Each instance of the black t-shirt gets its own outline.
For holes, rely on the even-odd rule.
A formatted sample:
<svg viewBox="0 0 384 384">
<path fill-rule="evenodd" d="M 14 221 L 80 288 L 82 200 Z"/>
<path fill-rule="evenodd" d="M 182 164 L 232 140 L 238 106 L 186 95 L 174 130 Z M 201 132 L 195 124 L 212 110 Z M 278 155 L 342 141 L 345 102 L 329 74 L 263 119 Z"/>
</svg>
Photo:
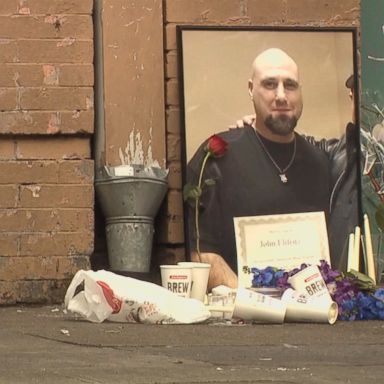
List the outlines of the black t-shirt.
<svg viewBox="0 0 384 384">
<path fill-rule="evenodd" d="M 200 251 L 218 253 L 224 258 L 233 270 L 237 272 L 236 245 L 233 218 L 237 217 L 317 211 L 328 211 L 330 187 L 329 164 L 327 157 L 324 153 L 306 142 L 301 136 L 296 134 L 296 153 L 293 163 L 285 173 L 288 179 L 288 183 L 283 183 L 279 176 L 279 171 L 265 152 L 256 136 L 255 130 L 248 125 L 241 129 L 234 129 L 218 134 L 228 142 L 228 151 L 220 158 L 209 158 L 204 173 L 203 179 L 214 179 L 216 184 L 204 187 L 201 199 L 202 206 L 199 215 Z M 206 143 L 203 143 L 189 163 L 187 173 L 188 182 L 197 185 Z M 285 168 L 283 164 L 292 155 L 292 144 L 265 143 L 271 154 L 276 155 L 280 146 L 284 155 L 280 158 L 274 159 L 281 168 Z M 190 250 L 196 250 L 194 212 L 189 210 L 189 228 Z"/>
</svg>

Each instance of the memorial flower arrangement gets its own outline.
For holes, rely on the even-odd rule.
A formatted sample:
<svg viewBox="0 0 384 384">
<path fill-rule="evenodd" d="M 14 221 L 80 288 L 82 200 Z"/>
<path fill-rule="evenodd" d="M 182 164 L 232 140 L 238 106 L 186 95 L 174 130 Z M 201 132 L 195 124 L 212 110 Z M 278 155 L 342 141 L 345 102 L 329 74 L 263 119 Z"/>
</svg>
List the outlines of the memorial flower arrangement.
<svg viewBox="0 0 384 384">
<path fill-rule="evenodd" d="M 219 136 L 214 134 L 208 140 L 206 145 L 204 149 L 205 153 L 200 170 L 198 181 L 198 185 L 193 185 L 189 183 L 185 185 L 183 191 L 183 195 L 184 201 L 188 202 L 194 206 L 195 214 L 196 247 L 197 253 L 200 259 L 200 239 L 199 222 L 200 200 L 205 186 L 214 185 L 215 181 L 212 179 L 203 179 L 204 172 L 207 162 L 211 158 L 218 158 L 223 156 L 226 152 L 228 148 L 228 143 L 223 139 Z"/>
<path fill-rule="evenodd" d="M 330 265 L 325 261 L 320 262 L 319 269 L 333 299 L 338 304 L 339 310 L 338 320 L 384 320 L 384 288 L 376 288 L 372 279 L 362 273 L 352 270 L 345 274 L 339 271 L 331 269 Z M 244 267 L 244 271 L 253 275 L 252 283 L 252 287 L 258 288 L 262 287 L 277 288 L 284 290 L 291 287 L 287 279 L 308 266 L 307 264 L 303 264 L 298 268 L 288 271 L 270 267 L 262 269 Z"/>
<path fill-rule="evenodd" d="M 377 255 L 377 263 L 379 268 L 383 269 L 384 263 L 383 250 L 382 245 L 384 237 L 384 180 L 383 176 L 384 164 L 384 95 L 380 92 L 367 90 L 361 94 L 362 103 L 360 109 L 360 139 L 362 159 L 362 177 L 361 181 L 362 191 L 362 204 L 369 215 L 375 219 L 372 230 L 376 240 L 374 244 L 374 250 Z"/>
</svg>

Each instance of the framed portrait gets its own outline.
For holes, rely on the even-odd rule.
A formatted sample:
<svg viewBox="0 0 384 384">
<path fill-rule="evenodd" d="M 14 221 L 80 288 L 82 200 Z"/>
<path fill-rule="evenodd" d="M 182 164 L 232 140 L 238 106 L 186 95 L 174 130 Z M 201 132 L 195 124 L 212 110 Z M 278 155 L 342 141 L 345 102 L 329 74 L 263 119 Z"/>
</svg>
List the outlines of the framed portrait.
<svg viewBox="0 0 384 384">
<path fill-rule="evenodd" d="M 356 45 L 356 28 L 241 27 L 192 26 L 178 25 L 177 30 L 179 69 L 180 101 L 182 148 L 183 186 L 187 183 L 186 169 L 189 162 L 201 144 L 211 135 L 231 129 L 245 116 L 254 114 L 254 108 L 248 90 L 248 81 L 252 76 L 252 64 L 257 55 L 269 48 L 278 48 L 286 52 L 298 64 L 304 108 L 295 130 L 300 135 L 312 136 L 315 140 L 326 139 L 340 139 L 345 133 L 347 123 L 354 119 L 358 121 L 358 116 L 352 117 L 353 111 L 350 98 L 350 91 L 346 86 L 346 80 L 352 75 L 356 91 L 358 83 Z M 185 223 L 186 245 L 189 253 L 190 231 L 188 220 L 188 209 L 185 209 Z M 357 112 L 358 100 L 355 96 L 354 108 Z"/>
</svg>

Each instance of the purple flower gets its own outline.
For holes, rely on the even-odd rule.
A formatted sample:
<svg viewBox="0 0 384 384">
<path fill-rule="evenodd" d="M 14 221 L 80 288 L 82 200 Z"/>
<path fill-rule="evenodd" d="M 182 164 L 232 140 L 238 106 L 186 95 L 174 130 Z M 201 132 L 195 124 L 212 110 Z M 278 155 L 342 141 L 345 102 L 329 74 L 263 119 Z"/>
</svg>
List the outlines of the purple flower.
<svg viewBox="0 0 384 384">
<path fill-rule="evenodd" d="M 276 286 L 281 289 L 284 289 L 291 288 L 291 286 L 288 282 L 288 278 L 290 277 L 288 272 L 284 271 L 282 271 L 281 275 L 279 272 L 279 276 L 276 279 Z"/>
<path fill-rule="evenodd" d="M 334 282 L 336 278 L 337 278 L 341 276 L 341 272 L 331 269 L 331 268 L 327 261 L 321 259 L 319 269 L 320 269 L 322 276 L 326 284 L 328 284 Z"/>
<path fill-rule="evenodd" d="M 323 260 L 320 263 L 319 268 L 323 278 L 334 301 L 338 304 L 339 310 L 339 320 L 353 321 L 354 320 L 366 320 L 377 319 L 384 320 L 384 288 L 379 288 L 372 294 L 372 285 L 368 286 L 363 284 L 366 280 L 362 274 L 351 274 L 349 273 L 345 275 L 339 271 L 333 270 L 327 262 Z M 271 267 L 263 269 L 253 268 L 249 270 L 253 273 L 252 287 L 274 287 L 283 290 L 291 287 L 288 281 L 289 278 L 308 266 L 307 264 L 302 264 L 300 267 L 287 271 Z"/>
</svg>

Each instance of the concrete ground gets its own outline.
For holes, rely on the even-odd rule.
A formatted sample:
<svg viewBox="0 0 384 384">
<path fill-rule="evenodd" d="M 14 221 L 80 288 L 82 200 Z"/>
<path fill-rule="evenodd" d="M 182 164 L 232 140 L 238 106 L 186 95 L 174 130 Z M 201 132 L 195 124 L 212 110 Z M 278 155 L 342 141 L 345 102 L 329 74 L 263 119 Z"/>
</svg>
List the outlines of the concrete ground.
<svg viewBox="0 0 384 384">
<path fill-rule="evenodd" d="M 338 322 L 334 325 L 311 324 L 255 325 L 158 325 L 124 324 L 107 322 L 96 324 L 81 320 L 63 312 L 61 307 L 46 306 L 42 307 L 0 307 L 0 383 L 114 383 L 256 383 L 260 384 L 275 383 L 281 384 L 296 383 L 384 383 L 384 322 Z"/>
</svg>

